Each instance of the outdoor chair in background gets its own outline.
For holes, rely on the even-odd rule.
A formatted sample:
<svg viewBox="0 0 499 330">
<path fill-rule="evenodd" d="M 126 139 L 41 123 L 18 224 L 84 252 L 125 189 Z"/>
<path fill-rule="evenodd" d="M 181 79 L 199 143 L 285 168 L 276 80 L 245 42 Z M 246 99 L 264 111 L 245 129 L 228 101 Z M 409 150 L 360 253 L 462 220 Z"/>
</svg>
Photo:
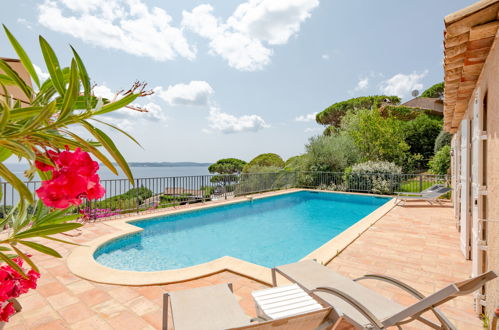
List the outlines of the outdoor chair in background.
<svg viewBox="0 0 499 330">
<path fill-rule="evenodd" d="M 440 203 L 439 198 L 452 190 L 452 188 L 446 187 L 442 185 L 435 185 L 419 193 L 413 192 L 396 192 L 397 196 L 396 197 L 396 203 L 404 202 L 404 203 L 411 200 L 416 201 L 426 201 L 431 204 L 436 203 Z"/>
</svg>

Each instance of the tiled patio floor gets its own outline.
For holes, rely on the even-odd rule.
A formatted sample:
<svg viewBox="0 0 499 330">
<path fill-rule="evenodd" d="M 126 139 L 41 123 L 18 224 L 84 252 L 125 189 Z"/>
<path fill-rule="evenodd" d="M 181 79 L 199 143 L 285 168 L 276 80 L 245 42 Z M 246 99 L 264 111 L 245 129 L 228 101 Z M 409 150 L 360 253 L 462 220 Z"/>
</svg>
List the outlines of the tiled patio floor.
<svg viewBox="0 0 499 330">
<path fill-rule="evenodd" d="M 70 273 L 64 259 L 56 259 L 33 253 L 42 272 L 38 289 L 23 296 L 20 300 L 24 310 L 12 318 L 5 329 L 156 329 L 161 327 L 162 311 L 162 296 L 164 292 L 225 282 L 232 282 L 240 304 L 249 315 L 254 316 L 254 308 L 250 295 L 251 290 L 264 289 L 265 285 L 230 272 L 224 272 L 188 282 L 160 286 L 130 287 L 99 284 L 78 278 Z M 459 236 L 454 224 L 451 207 L 432 207 L 414 202 L 413 206 L 394 208 L 331 262 L 328 266 L 348 276 L 355 277 L 368 273 L 378 273 L 392 276 L 412 284 L 426 295 L 451 282 L 467 278 L 471 266 L 462 256 L 459 250 Z M 460 329 L 480 329 L 481 321 L 473 315 L 471 295 L 447 303 L 441 308 Z M 113 230 L 106 222 L 87 224 L 80 232 L 73 232 L 76 236 L 69 239 L 79 243 L 85 243 L 101 235 L 109 233 Z M 412 303 L 413 299 L 397 290 L 385 285 L 364 282 L 405 305 Z M 51 244 L 66 258 L 73 246 L 58 244 Z M 414 323 L 411 328 L 425 328 Z"/>
</svg>

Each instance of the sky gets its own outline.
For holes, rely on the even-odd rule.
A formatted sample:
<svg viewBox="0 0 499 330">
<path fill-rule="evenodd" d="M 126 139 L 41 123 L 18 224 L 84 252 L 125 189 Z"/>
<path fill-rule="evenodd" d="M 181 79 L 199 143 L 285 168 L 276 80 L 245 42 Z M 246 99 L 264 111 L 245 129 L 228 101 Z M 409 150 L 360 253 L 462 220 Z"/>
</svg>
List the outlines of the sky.
<svg viewBox="0 0 499 330">
<path fill-rule="evenodd" d="M 184 161 L 213 162 L 220 158 L 235 157 L 249 161 L 258 154 L 272 152 L 280 155 L 285 159 L 302 153 L 309 138 L 322 133 L 324 128 L 315 122 L 315 114 L 336 102 L 359 96 L 379 94 L 398 95 L 404 100 L 409 100 L 414 89 L 421 91 L 443 80 L 443 17 L 448 14 L 472 4 L 470 0 L 427 0 L 411 1 L 389 0 L 257 0 L 237 1 L 81 0 L 8 1 L 2 8 L 1 22 L 7 26 L 25 48 L 43 79 L 47 76 L 37 37 L 42 34 L 54 48 L 63 66 L 68 66 L 71 56 L 69 45 L 74 46 L 84 61 L 93 83 L 95 95 L 112 98 L 117 91 L 127 89 L 137 80 L 146 82 L 154 94 L 137 100 L 136 104 L 147 109 L 147 113 L 124 109 L 103 118 L 132 134 L 141 144 L 141 148 L 122 135 L 115 133 L 110 134 L 128 161 Z M 15 57 L 4 34 L 0 35 L 0 57 Z"/>
</svg>

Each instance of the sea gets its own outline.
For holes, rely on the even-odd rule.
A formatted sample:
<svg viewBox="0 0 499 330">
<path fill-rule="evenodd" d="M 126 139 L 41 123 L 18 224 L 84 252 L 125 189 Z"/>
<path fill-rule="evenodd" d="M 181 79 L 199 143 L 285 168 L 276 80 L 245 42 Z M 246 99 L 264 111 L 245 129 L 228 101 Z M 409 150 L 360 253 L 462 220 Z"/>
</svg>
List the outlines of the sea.
<svg viewBox="0 0 499 330">
<path fill-rule="evenodd" d="M 205 175 L 209 174 L 207 166 L 171 166 L 151 167 L 140 166 L 136 167 L 130 167 L 135 179 L 146 178 L 169 177 L 184 176 L 192 176 Z M 120 175 L 116 175 L 110 171 L 107 167 L 101 164 L 98 173 L 101 179 L 101 180 L 124 179 L 127 177 L 118 169 Z M 10 164 L 5 164 L 14 174 L 22 180 L 25 181 L 24 173 L 28 168 L 27 164 L 18 164 L 12 163 Z M 33 179 L 37 181 L 37 178 Z"/>
</svg>

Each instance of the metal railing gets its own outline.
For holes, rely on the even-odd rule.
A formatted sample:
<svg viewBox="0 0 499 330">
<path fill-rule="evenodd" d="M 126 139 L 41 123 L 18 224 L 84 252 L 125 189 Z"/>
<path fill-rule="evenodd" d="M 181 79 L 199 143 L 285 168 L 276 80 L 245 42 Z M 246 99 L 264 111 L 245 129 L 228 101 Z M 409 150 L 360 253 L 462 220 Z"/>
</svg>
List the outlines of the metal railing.
<svg viewBox="0 0 499 330">
<path fill-rule="evenodd" d="M 299 172 L 281 171 L 269 173 L 243 173 L 235 175 L 209 175 L 170 177 L 142 178 L 135 179 L 133 184 L 126 179 L 100 180 L 106 191 L 104 196 L 100 200 L 85 201 L 76 211 L 82 213 L 89 219 L 117 216 L 213 200 L 228 199 L 238 196 L 271 191 L 294 188 L 303 188 L 336 191 L 382 194 L 393 194 L 398 191 L 419 192 L 435 184 L 442 184 L 449 185 L 449 179 L 446 175 L 411 174 L 363 173 L 365 174 L 326 172 Z M 1 185 L 3 194 L 0 203 L 0 218 L 19 201 L 19 196 L 10 184 L 3 182 Z M 41 181 L 31 181 L 26 184 L 36 197 L 35 190 L 41 186 Z"/>
</svg>

